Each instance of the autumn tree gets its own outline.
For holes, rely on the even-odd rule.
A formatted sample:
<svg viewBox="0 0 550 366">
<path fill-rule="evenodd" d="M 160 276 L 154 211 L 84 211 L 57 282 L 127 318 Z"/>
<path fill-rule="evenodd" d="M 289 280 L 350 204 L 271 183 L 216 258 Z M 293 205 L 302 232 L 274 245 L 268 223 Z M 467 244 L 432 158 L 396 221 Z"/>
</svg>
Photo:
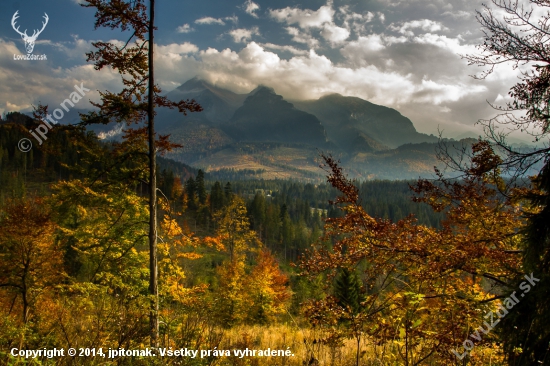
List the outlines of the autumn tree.
<svg viewBox="0 0 550 366">
<path fill-rule="evenodd" d="M 83 117 L 83 124 L 107 124 L 113 121 L 124 123 L 128 126 L 145 122 L 145 126 L 128 131 L 128 136 L 133 137 L 137 135 L 145 136 L 143 142 L 147 144 L 149 199 L 149 243 L 150 273 L 149 292 L 152 298 L 151 313 L 151 344 L 156 347 L 158 334 L 157 223 L 157 187 L 156 156 L 159 150 L 172 148 L 167 136 L 156 136 L 154 125 L 155 106 L 176 108 L 184 114 L 188 111 L 201 111 L 200 106 L 193 101 L 172 102 L 162 95 L 160 88 L 155 84 L 154 73 L 154 43 L 155 17 L 155 0 L 149 0 L 149 9 L 145 4 L 145 0 L 123 1 L 87 0 L 82 6 L 95 8 L 95 28 L 106 27 L 113 29 L 118 28 L 129 36 L 125 42 L 94 42 L 93 46 L 98 50 L 87 53 L 88 60 L 93 62 L 97 71 L 107 67 L 119 71 L 124 87 L 118 94 L 108 91 L 100 93 L 102 103 L 91 103 L 100 110 L 94 111 Z"/>
<path fill-rule="evenodd" d="M 260 245 L 255 233 L 251 229 L 244 200 L 238 196 L 230 196 L 230 202 L 219 211 L 215 216 L 217 228 L 216 236 L 205 240 L 228 255 L 229 259 L 220 265 L 217 269 L 218 285 L 217 294 L 219 315 L 224 325 L 230 326 L 243 321 L 248 310 L 246 303 L 247 295 L 245 289 L 247 258 L 257 251 Z"/>
<path fill-rule="evenodd" d="M 488 137 L 505 155 L 501 167 L 515 177 L 533 175 L 531 188 L 516 190 L 516 197 L 528 200 L 524 206 L 528 224 L 525 230 L 525 239 L 522 244 L 523 269 L 542 281 L 520 303 L 511 315 L 504 319 L 500 328 L 510 362 L 528 365 L 539 364 L 548 358 L 550 339 L 550 306 L 547 300 L 550 292 L 550 244 L 548 206 L 548 176 L 550 169 L 550 143 L 548 139 L 550 130 L 550 51 L 547 45 L 550 35 L 550 2 L 543 0 L 512 1 L 504 0 L 494 0 L 476 14 L 485 36 L 484 43 L 479 46 L 480 54 L 465 56 L 470 64 L 485 67 L 485 71 L 476 77 L 484 78 L 501 65 L 508 65 L 520 72 L 520 80 L 508 93 L 512 100 L 503 106 L 494 106 L 500 113 L 492 119 L 479 121 L 484 125 Z M 527 149 L 516 149 L 507 143 L 506 136 L 513 131 L 519 131 L 530 136 L 537 146 Z M 517 277 L 516 284 L 520 284 L 522 275 Z"/>
<path fill-rule="evenodd" d="M 107 286 L 112 293 L 134 298 L 139 297 L 145 289 L 146 278 L 144 274 L 147 267 L 143 250 L 146 244 L 147 229 L 144 224 L 148 216 L 144 200 L 122 182 L 117 182 L 118 174 L 114 178 L 92 183 L 90 179 L 77 179 L 59 182 L 53 186 L 54 194 L 51 198 L 51 202 L 58 202 L 55 209 L 60 227 L 59 239 L 63 243 L 67 243 L 76 254 L 75 259 L 81 263 L 81 267 L 75 277 L 82 281 Z"/>
<path fill-rule="evenodd" d="M 73 168 L 82 174 L 84 178 L 58 182 L 52 186 L 54 194 L 50 199 L 59 225 L 58 237 L 64 248 L 73 250 L 75 260 L 81 264 L 65 287 L 64 297 L 60 300 L 68 309 L 83 308 L 81 316 L 78 320 L 68 311 L 59 311 L 56 316 L 68 347 L 77 345 L 104 347 L 130 347 L 144 342 L 148 334 L 147 322 L 148 296 L 147 220 L 148 216 L 146 198 L 136 193 L 136 177 L 142 177 L 143 171 L 133 169 L 134 161 L 123 164 L 118 161 L 127 155 L 131 144 L 134 149 L 146 149 L 144 145 L 124 140 L 111 146 L 82 146 L 90 150 L 90 163 Z M 183 268 L 184 261 L 199 258 L 196 248 L 202 243 L 181 224 L 180 214 L 171 207 L 177 205 L 163 196 L 159 203 L 159 211 L 162 215 L 159 224 L 158 260 L 159 264 L 159 293 L 161 300 L 159 307 L 159 317 L 163 324 L 161 341 L 166 346 L 173 346 L 177 326 L 188 314 L 183 310 L 191 303 L 201 301 L 205 286 L 188 286 Z M 85 327 L 98 335 L 87 338 L 78 334 L 79 327 Z M 89 300 L 95 297 L 101 300 L 97 305 Z M 105 170 L 105 165 L 112 167 Z"/>
<path fill-rule="evenodd" d="M 65 278 L 63 267 L 63 257 L 61 249 L 54 236 L 56 226 L 52 220 L 51 213 L 43 201 L 37 198 L 24 198 L 26 199 L 12 200 L 8 201 L 0 213 L 0 288 L 3 317 L 10 318 L 11 312 L 18 308 L 20 316 L 19 320 L 23 325 L 23 329 L 32 319 L 33 313 L 39 300 L 47 289 L 50 289 Z M 24 335 L 22 332 L 19 347 L 23 347 Z"/>
<path fill-rule="evenodd" d="M 171 202 L 163 199 L 160 203 L 163 214 L 159 227 L 159 292 L 163 303 L 160 309 L 159 315 L 163 325 L 161 335 L 165 347 L 178 345 L 175 341 L 181 333 L 186 335 L 179 338 L 181 342 L 195 342 L 195 349 L 200 346 L 203 335 L 209 327 L 206 309 L 211 310 L 211 305 L 207 304 L 205 292 L 208 287 L 205 283 L 187 287 L 184 261 L 201 259 L 202 255 L 197 249 L 204 243 L 187 228 L 180 224 L 182 215 L 171 209 Z M 181 328 L 186 327 L 186 332 Z"/>
<path fill-rule="evenodd" d="M 474 157 L 467 177 L 462 181 L 449 182 L 440 175 L 440 181 L 421 180 L 415 187 L 419 201 L 430 204 L 434 209 L 445 213 L 445 220 L 440 230 L 419 225 L 413 217 L 394 222 L 369 216 L 362 207 L 358 190 L 345 176 L 335 160 L 330 157 L 324 157 L 329 170 L 328 181 L 342 193 L 334 202 L 344 212 L 345 216 L 326 220 L 324 240 L 318 242 L 313 251 L 306 252 L 300 264 L 302 274 L 314 277 L 325 272 L 329 280 L 335 277 L 338 269 L 352 269 L 363 263 L 362 274 L 365 298 L 362 302 L 362 331 L 383 343 L 393 342 L 399 348 L 401 360 L 407 365 L 417 364 L 431 358 L 454 362 L 455 356 L 449 351 L 469 337 L 468 331 L 483 324 L 482 315 L 494 310 L 505 296 L 497 295 L 501 289 L 513 286 L 511 279 L 520 272 L 518 257 L 519 237 L 517 227 L 522 224 L 517 204 L 503 199 L 495 188 L 503 184 L 497 169 L 499 159 L 489 144 L 481 142 L 474 147 Z M 307 315 L 314 324 L 334 323 L 341 316 L 328 316 L 327 309 L 334 309 L 338 301 L 330 298 L 308 304 Z M 492 340 L 490 336 L 479 340 L 488 345 Z"/>
<path fill-rule="evenodd" d="M 276 316 L 282 314 L 286 311 L 291 295 L 289 287 L 289 278 L 281 270 L 277 261 L 271 253 L 267 250 L 263 250 L 258 254 L 257 262 L 246 281 L 245 288 L 245 294 L 249 297 L 250 303 L 248 318 L 249 322 L 257 324 L 269 324 L 274 321 Z"/>
<path fill-rule="evenodd" d="M 218 286 L 215 294 L 216 310 L 216 316 L 220 321 L 221 325 L 228 328 L 243 322 L 246 319 L 248 310 L 247 295 L 245 291 L 246 271 L 246 265 L 241 259 L 236 261 L 228 261 L 216 268 L 216 272 L 218 281 Z"/>
<path fill-rule="evenodd" d="M 226 206 L 215 216 L 218 226 L 217 237 L 221 242 L 225 251 L 229 254 L 229 262 L 244 261 L 246 254 L 256 251 L 259 246 L 259 242 L 254 231 L 250 230 L 250 224 L 247 209 L 244 200 L 238 196 L 232 196 L 230 203 Z"/>
<path fill-rule="evenodd" d="M 63 289 L 63 296 L 59 299 L 60 309 L 56 315 L 57 325 L 67 347 L 83 346 L 88 347 L 129 347 L 145 342 L 149 334 L 147 323 L 149 305 L 148 290 L 147 220 L 149 215 L 146 198 L 136 194 L 135 177 L 143 177 L 144 173 L 133 170 L 133 162 L 121 163 L 119 159 L 128 154 L 127 146 L 116 146 L 111 148 L 86 146 L 90 151 L 90 162 L 73 168 L 83 174 L 81 178 L 58 182 L 52 186 L 52 195 L 49 199 L 59 226 L 58 239 L 67 253 L 71 253 L 71 261 L 78 264 Z M 89 330 L 96 337 L 87 337 L 81 333 L 83 328 Z M 144 145 L 134 144 L 134 148 L 144 150 Z M 70 312 L 75 310 L 81 313 L 77 318 Z M 121 145 L 133 143 L 122 141 Z"/>
</svg>

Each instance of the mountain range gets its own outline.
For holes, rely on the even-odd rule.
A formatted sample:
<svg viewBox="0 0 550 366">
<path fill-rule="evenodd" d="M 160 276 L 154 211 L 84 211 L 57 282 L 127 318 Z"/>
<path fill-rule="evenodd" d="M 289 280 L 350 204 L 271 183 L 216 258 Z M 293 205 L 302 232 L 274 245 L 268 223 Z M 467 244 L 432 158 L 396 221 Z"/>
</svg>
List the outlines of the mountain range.
<svg viewBox="0 0 550 366">
<path fill-rule="evenodd" d="M 374 104 L 356 97 L 347 97 L 337 94 L 331 94 L 315 100 L 288 102 L 271 88 L 262 85 L 247 94 L 239 94 L 215 86 L 197 78 L 193 78 L 166 95 L 170 100 L 194 99 L 204 108 L 203 112 L 184 117 L 175 111 L 163 110 L 159 117 L 159 128 L 169 130 L 180 128 L 186 123 L 203 124 L 218 128 L 238 141 L 304 142 L 316 144 L 329 141 L 348 152 L 363 151 L 378 151 L 396 147 L 408 143 L 437 142 L 437 137 L 417 132 L 411 121 L 394 109 Z"/>
<path fill-rule="evenodd" d="M 173 141 L 184 145 L 183 149 L 168 156 L 173 159 L 211 171 L 225 169 L 262 171 L 263 178 L 306 178 L 325 174 L 319 167 L 319 151 L 332 154 L 338 157 L 354 176 L 384 178 L 411 178 L 431 174 L 437 162 L 434 151 L 437 137 L 417 132 L 411 121 L 394 109 L 374 104 L 359 98 L 330 94 L 316 100 L 288 101 L 267 86 L 260 86 L 246 94 L 239 94 L 219 87 L 194 77 L 166 95 L 173 101 L 193 99 L 203 106 L 203 112 L 184 115 L 172 110 L 159 110 L 156 121 L 157 131 L 162 134 L 170 134 Z"/>
</svg>

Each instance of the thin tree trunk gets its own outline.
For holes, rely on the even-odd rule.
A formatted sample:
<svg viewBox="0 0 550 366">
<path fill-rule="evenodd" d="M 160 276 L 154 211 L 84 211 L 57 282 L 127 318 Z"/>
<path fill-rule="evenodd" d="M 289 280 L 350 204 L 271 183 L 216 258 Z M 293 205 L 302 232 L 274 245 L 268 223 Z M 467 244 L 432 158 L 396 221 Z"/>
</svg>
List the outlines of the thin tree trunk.
<svg viewBox="0 0 550 366">
<path fill-rule="evenodd" d="M 408 353 L 409 348 L 408 343 L 408 337 L 407 322 L 404 323 L 405 329 L 405 366 L 409 366 Z"/>
<path fill-rule="evenodd" d="M 361 335 L 359 334 L 356 340 L 357 340 L 356 358 L 356 366 L 360 366 L 360 343 Z"/>
<path fill-rule="evenodd" d="M 149 221 L 149 239 L 150 261 L 150 270 L 149 293 L 151 297 L 150 322 L 151 347 L 158 347 L 159 326 L 158 317 L 158 279 L 157 256 L 157 199 L 156 190 L 157 186 L 156 177 L 156 152 L 155 141 L 154 118 L 154 69 L 153 65 L 154 47 L 154 10 L 155 0 L 150 0 L 149 34 L 148 47 L 149 45 L 148 62 L 149 69 L 148 92 L 148 128 L 149 150 L 149 180 L 150 184 L 149 201 L 150 220 Z"/>
</svg>

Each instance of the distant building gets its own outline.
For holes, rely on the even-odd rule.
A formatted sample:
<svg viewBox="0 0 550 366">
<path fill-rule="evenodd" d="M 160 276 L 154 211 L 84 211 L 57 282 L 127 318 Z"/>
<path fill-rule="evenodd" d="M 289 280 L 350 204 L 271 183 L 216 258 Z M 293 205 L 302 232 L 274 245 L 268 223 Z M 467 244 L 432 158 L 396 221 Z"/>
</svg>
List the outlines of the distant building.
<svg viewBox="0 0 550 366">
<path fill-rule="evenodd" d="M 310 212 L 312 216 L 316 215 L 323 216 L 327 216 L 328 212 L 328 210 L 327 209 L 323 209 L 310 207 Z"/>
</svg>

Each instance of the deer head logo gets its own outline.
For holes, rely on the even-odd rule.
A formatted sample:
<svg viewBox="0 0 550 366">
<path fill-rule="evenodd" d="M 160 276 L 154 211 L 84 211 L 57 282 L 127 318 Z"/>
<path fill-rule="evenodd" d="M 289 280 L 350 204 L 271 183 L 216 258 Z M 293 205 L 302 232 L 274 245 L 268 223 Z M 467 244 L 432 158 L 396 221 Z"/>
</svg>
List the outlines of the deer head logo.
<svg viewBox="0 0 550 366">
<path fill-rule="evenodd" d="M 35 42 L 38 36 L 43 31 L 47 24 L 49 19 L 47 14 L 44 15 L 45 22 L 42 22 L 42 29 L 38 30 L 34 30 L 32 36 L 28 36 L 26 32 L 27 30 L 23 32 L 19 32 L 19 25 L 16 29 L 16 19 L 19 18 L 17 10 L 12 18 L 11 24 L 14 30 L 19 34 L 20 34 L 25 43 L 25 47 L 28 54 L 32 53 L 34 48 Z"/>
</svg>

